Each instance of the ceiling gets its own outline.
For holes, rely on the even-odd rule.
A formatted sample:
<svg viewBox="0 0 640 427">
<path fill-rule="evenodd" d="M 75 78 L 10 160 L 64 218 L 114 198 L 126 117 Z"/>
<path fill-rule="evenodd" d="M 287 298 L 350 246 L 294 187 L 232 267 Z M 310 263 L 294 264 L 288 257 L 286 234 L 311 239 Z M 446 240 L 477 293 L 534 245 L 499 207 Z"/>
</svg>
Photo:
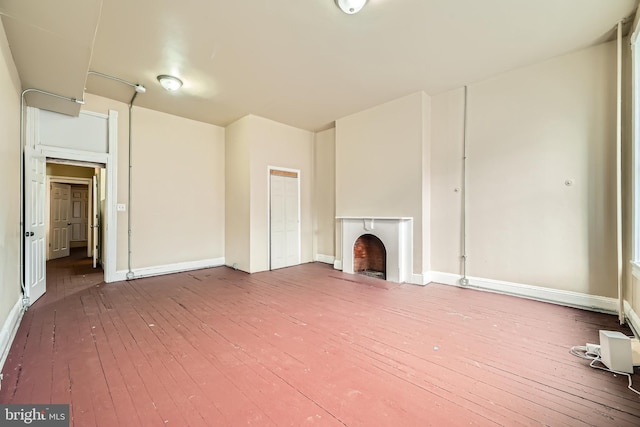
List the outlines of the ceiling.
<svg viewBox="0 0 640 427">
<path fill-rule="evenodd" d="M 23 88 L 36 88 L 82 100 L 84 91 L 129 103 L 134 92 L 132 87 L 88 73 L 90 69 L 146 86 L 147 92 L 136 97 L 135 105 L 224 126 L 250 113 L 303 129 L 320 130 L 331 126 L 336 119 L 421 90 L 432 95 L 491 77 L 501 72 L 544 60 L 612 39 L 616 22 L 633 14 L 638 0 L 371 0 L 358 15 L 346 15 L 336 7 L 333 0 L 93 0 L 0 0 L 0 14 Z M 30 105 L 76 115 L 80 105 L 31 92 L 26 99 Z M 172 74 L 185 81 L 182 90 L 173 94 L 163 90 L 155 79 L 158 74 Z"/>
</svg>

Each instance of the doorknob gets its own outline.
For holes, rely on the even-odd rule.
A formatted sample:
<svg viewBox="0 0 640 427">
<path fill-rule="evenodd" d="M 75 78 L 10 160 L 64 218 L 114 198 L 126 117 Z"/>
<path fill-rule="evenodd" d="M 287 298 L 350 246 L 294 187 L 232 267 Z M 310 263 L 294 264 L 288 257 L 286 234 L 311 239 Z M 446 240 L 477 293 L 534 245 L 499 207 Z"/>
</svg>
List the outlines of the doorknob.
<svg viewBox="0 0 640 427">
<path fill-rule="evenodd" d="M 66 224 L 68 225 L 68 226 L 72 224 L 70 222 Z"/>
<path fill-rule="evenodd" d="M 34 236 L 34 232 L 25 232 L 25 237 L 29 237 Z"/>
</svg>

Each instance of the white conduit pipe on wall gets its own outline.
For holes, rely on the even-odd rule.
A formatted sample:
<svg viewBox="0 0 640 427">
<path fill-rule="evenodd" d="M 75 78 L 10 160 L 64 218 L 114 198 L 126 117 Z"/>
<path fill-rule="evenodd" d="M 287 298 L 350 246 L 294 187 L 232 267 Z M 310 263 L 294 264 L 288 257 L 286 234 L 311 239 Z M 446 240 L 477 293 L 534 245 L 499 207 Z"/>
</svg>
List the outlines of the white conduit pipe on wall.
<svg viewBox="0 0 640 427">
<path fill-rule="evenodd" d="M 25 233 L 25 202 L 24 198 L 25 192 L 24 148 L 25 148 L 24 139 L 24 112 L 25 94 L 32 92 L 39 93 L 83 105 L 85 102 L 72 97 L 68 97 L 42 90 L 33 88 L 29 88 L 22 91 L 21 95 L 20 112 L 19 146 L 20 166 L 20 212 L 19 216 L 20 226 L 20 252 L 19 256 L 20 260 L 20 283 L 23 296 L 23 309 L 29 307 L 29 302 L 26 297 L 26 286 L 24 282 L 25 272 L 25 247 L 24 243 Z"/>
<path fill-rule="evenodd" d="M 128 161 L 128 204 L 127 208 L 128 228 L 128 247 L 127 266 L 128 270 L 126 276 L 126 280 L 132 280 L 135 276 L 132 267 L 132 227 L 131 222 L 132 216 L 131 212 L 132 212 L 131 206 L 132 202 L 132 132 L 132 111 L 133 103 L 139 92 L 137 90 L 132 97 L 129 106 L 129 126 Z"/>
<path fill-rule="evenodd" d="M 622 111 L 622 20 L 617 23 L 617 67 L 616 90 L 616 238 L 617 272 L 618 300 L 619 320 L 622 325 L 625 321 L 623 285 L 623 263 L 622 240 L 622 175 L 621 170 L 622 128 L 622 120 L 621 122 Z"/>
<path fill-rule="evenodd" d="M 95 75 L 101 77 L 119 82 L 132 87 L 136 90 L 136 93 L 145 93 L 146 89 L 143 85 L 139 84 L 135 84 L 119 78 L 95 71 L 90 71 L 89 70 L 88 75 Z"/>
<path fill-rule="evenodd" d="M 89 71 L 87 75 L 94 75 L 119 82 L 132 87 L 135 89 L 134 95 L 132 97 L 129 104 L 129 123 L 128 156 L 128 199 L 127 208 L 128 230 L 127 234 L 128 238 L 127 243 L 127 266 L 128 270 L 125 279 L 130 280 L 134 278 L 134 274 L 131 267 L 132 247 L 131 205 L 132 201 L 131 188 L 132 190 L 132 111 L 133 103 L 139 93 L 146 93 L 146 88 L 140 84 L 135 84 L 119 78 L 95 71 Z"/>
<path fill-rule="evenodd" d="M 466 179 L 467 157 L 467 118 L 468 110 L 467 106 L 468 92 L 468 88 L 465 84 L 464 89 L 464 100 L 463 123 L 463 148 L 462 171 L 462 186 L 461 197 L 462 195 L 461 208 L 461 229 L 462 239 L 461 246 L 462 256 L 461 254 L 462 262 L 462 277 L 460 280 L 460 286 L 467 286 L 469 281 L 466 275 L 467 271 L 467 250 L 466 245 L 467 237 L 466 230 L 467 226 L 466 211 L 466 198 L 467 184 Z"/>
</svg>

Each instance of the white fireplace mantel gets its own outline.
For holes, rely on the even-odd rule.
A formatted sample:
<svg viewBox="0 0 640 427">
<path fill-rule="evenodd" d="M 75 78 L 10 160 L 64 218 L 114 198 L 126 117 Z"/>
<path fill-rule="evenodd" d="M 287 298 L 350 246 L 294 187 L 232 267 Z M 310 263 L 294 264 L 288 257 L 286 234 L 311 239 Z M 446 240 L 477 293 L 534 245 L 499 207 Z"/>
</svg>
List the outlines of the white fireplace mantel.
<svg viewBox="0 0 640 427">
<path fill-rule="evenodd" d="M 342 240 L 342 270 L 346 273 L 354 274 L 354 265 L 353 250 L 355 242 L 361 235 L 370 234 L 379 238 L 385 246 L 387 259 L 386 272 L 387 280 L 400 283 L 409 281 L 412 275 L 413 257 L 413 217 L 388 217 L 366 216 L 359 217 L 345 216 L 335 217 L 341 222 Z"/>
</svg>

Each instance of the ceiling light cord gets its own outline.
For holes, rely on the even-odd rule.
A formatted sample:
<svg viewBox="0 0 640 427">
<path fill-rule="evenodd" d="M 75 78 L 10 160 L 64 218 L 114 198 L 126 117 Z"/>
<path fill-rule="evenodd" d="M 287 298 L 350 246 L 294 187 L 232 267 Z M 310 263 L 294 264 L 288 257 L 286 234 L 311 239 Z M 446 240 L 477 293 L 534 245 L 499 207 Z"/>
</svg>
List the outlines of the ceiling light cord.
<svg viewBox="0 0 640 427">
<path fill-rule="evenodd" d="M 24 207 L 25 185 L 24 150 L 25 146 L 24 141 L 24 117 L 25 95 L 32 92 L 42 94 L 67 101 L 76 103 L 81 105 L 85 104 L 84 100 L 78 100 L 77 98 L 69 97 L 46 91 L 34 88 L 29 88 L 22 91 L 21 95 L 20 106 L 19 144 L 19 154 L 20 158 L 19 162 L 20 168 L 20 211 L 19 218 L 20 240 L 20 282 L 23 298 L 22 303 L 25 310 L 29 305 L 29 301 L 26 290 L 25 281 L 25 217 L 24 219 L 25 211 Z"/>
<path fill-rule="evenodd" d="M 126 85 L 133 87 L 135 89 L 136 93 L 144 93 L 146 92 L 146 88 L 142 85 L 137 83 L 132 83 L 117 77 L 112 76 L 102 73 L 95 71 L 88 71 L 87 75 L 94 75 L 115 81 L 119 82 Z"/>
</svg>

